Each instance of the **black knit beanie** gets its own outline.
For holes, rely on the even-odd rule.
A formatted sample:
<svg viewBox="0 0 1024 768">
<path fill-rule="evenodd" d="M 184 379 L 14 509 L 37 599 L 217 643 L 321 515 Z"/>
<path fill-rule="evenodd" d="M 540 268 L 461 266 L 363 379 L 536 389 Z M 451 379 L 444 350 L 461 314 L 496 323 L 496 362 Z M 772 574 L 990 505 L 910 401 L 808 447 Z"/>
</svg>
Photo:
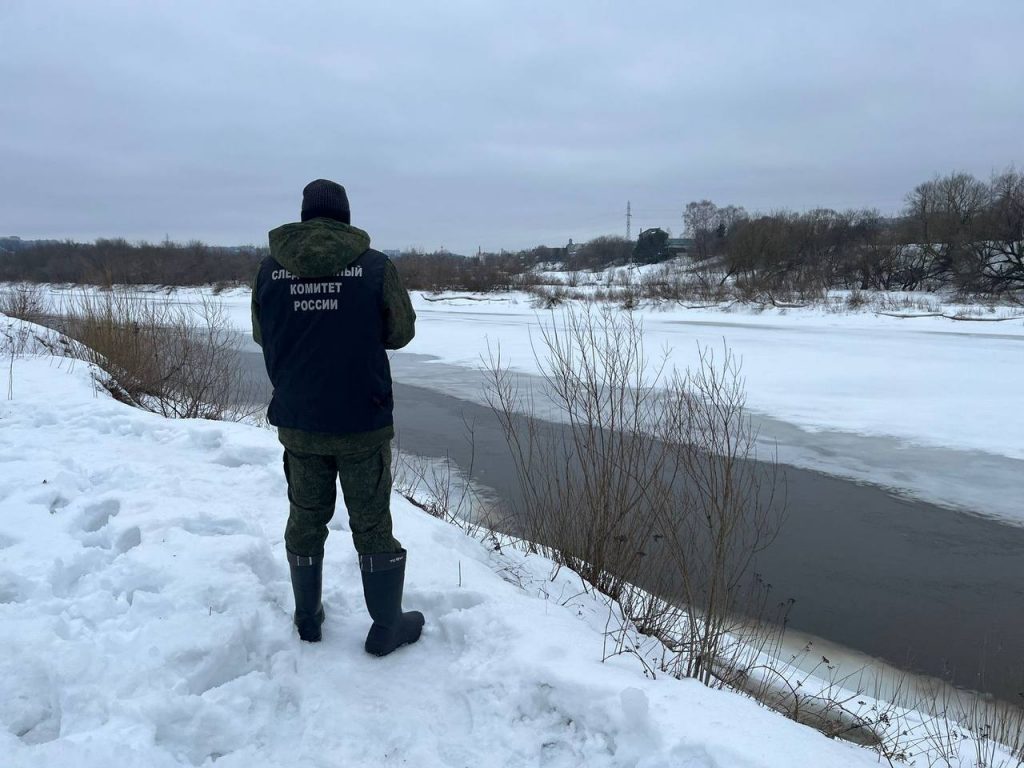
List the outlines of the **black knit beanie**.
<svg viewBox="0 0 1024 768">
<path fill-rule="evenodd" d="M 301 221 L 306 221 L 313 218 L 320 217 L 330 218 L 350 225 L 350 209 L 348 199 L 344 187 L 332 181 L 323 179 L 318 179 L 306 185 L 303 191 L 303 197 L 301 211 Z"/>
</svg>

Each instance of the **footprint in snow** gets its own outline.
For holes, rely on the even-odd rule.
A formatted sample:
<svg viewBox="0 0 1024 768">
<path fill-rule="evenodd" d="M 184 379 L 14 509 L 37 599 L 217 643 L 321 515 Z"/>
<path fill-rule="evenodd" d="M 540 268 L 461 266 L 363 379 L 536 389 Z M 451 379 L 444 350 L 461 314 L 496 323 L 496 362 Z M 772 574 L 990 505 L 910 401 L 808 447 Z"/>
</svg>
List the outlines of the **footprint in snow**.
<svg viewBox="0 0 1024 768">
<path fill-rule="evenodd" d="M 119 500 L 109 499 L 90 505 L 84 509 L 79 518 L 78 524 L 82 531 L 89 533 L 98 532 L 108 524 L 112 518 L 119 514 L 121 505 Z"/>
<path fill-rule="evenodd" d="M 112 548 L 117 555 L 122 555 L 141 545 L 142 541 L 141 531 L 138 526 L 133 526 L 121 532 L 113 542 Z"/>
<path fill-rule="evenodd" d="M 5 695 L 0 701 L 0 721 L 24 744 L 37 745 L 52 741 L 59 738 L 62 718 L 58 692 L 46 671 L 32 663 L 10 668 L 14 672 L 5 676 Z"/>
<path fill-rule="evenodd" d="M 119 500 L 109 499 L 89 506 L 79 515 L 77 522 L 81 532 L 76 537 L 86 547 L 93 547 L 112 551 L 115 557 L 128 552 L 141 544 L 141 530 L 135 525 L 120 531 L 115 530 L 110 522 L 120 513 L 121 505 Z"/>
<path fill-rule="evenodd" d="M 108 566 L 110 558 L 106 552 L 98 548 L 90 548 L 66 562 L 61 557 L 55 561 L 49 575 L 49 579 L 54 595 L 59 598 L 68 598 L 74 596 L 78 584 L 86 575 L 99 572 Z"/>
<path fill-rule="evenodd" d="M 0 573 L 0 604 L 7 604 L 18 603 L 27 601 L 30 588 L 30 584 L 20 575 L 14 572 L 6 571 Z"/>
<path fill-rule="evenodd" d="M 56 491 L 45 491 L 44 493 L 36 495 L 28 500 L 32 503 L 38 504 L 46 507 L 50 514 L 56 514 L 70 504 L 70 500 L 62 494 Z"/>
</svg>

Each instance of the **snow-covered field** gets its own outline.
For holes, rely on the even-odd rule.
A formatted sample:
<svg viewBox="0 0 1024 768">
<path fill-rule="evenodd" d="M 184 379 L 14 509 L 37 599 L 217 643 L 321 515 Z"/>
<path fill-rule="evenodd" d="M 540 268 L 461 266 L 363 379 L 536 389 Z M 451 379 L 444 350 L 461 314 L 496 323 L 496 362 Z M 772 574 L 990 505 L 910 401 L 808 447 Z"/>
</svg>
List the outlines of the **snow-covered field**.
<svg viewBox="0 0 1024 768">
<path fill-rule="evenodd" d="M 238 424 L 168 420 L 129 408 L 96 389 L 87 366 L 51 356 L 3 357 L 9 385 L 0 406 L 0 766 L 212 766 L 576 766 L 845 768 L 878 765 L 875 754 L 819 735 L 730 693 L 710 691 L 691 681 L 645 677 L 639 664 L 624 656 L 600 663 L 608 608 L 597 598 L 581 594 L 578 579 L 564 572 L 552 579 L 550 562 L 509 550 L 497 551 L 393 497 L 397 533 L 410 552 L 406 605 L 425 611 L 428 622 L 420 643 L 383 660 L 367 656 L 360 648 L 367 625 L 356 561 L 341 514 L 333 525 L 325 572 L 326 640 L 316 647 L 298 642 L 290 623 L 291 598 L 281 534 L 287 509 L 279 446 L 270 431 Z"/>
</svg>

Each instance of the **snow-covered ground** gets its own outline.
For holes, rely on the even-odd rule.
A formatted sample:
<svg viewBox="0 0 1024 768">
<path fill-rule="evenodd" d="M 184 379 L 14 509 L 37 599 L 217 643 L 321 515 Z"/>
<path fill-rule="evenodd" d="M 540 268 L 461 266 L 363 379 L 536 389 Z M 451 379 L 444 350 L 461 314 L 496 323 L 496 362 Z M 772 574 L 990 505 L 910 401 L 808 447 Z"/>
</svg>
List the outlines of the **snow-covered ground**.
<svg viewBox="0 0 1024 768">
<path fill-rule="evenodd" d="M 878 765 L 874 753 L 823 737 L 736 695 L 669 678 L 649 679 L 629 656 L 601 662 L 608 609 L 599 598 L 581 594 L 578 579 L 564 572 L 551 579 L 551 563 L 507 549 L 497 551 L 393 497 L 397 534 L 410 551 L 406 604 L 427 614 L 422 641 L 383 660 L 368 656 L 360 648 L 367 625 L 356 561 L 341 513 L 333 524 L 325 571 L 326 637 L 318 646 L 300 644 L 290 624 L 291 599 L 282 536 L 286 505 L 279 446 L 271 432 L 247 425 L 170 420 L 129 408 L 96 389 L 87 366 L 60 358 L 29 355 L 3 361 L 10 385 L 0 404 L 0 762 L 5 768 L 215 765 L 222 766 L 638 766 L 847 768 Z"/>
</svg>

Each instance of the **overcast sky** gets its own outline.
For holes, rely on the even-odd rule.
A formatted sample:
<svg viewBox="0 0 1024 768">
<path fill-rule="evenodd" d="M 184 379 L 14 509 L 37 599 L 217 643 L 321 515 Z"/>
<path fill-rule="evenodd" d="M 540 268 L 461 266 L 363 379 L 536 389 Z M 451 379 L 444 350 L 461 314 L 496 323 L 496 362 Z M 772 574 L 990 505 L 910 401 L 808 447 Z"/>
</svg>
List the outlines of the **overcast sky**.
<svg viewBox="0 0 1024 768">
<path fill-rule="evenodd" d="M 570 0 L 469 2 L 202 1 L 0 0 L 0 236 L 204 240 L 217 244 L 265 243 L 267 229 L 298 218 L 302 185 L 320 176 L 347 187 L 355 225 L 368 229 L 377 248 L 444 247 L 464 253 L 584 240 L 599 234 L 624 234 L 626 201 L 633 203 L 633 234 L 650 225 L 680 230 L 684 203 L 701 197 L 754 209 L 868 206 L 895 213 L 909 189 L 936 174 L 961 169 L 983 177 L 1024 160 L 1024 0 L 888 0 L 589 2 Z"/>
</svg>

